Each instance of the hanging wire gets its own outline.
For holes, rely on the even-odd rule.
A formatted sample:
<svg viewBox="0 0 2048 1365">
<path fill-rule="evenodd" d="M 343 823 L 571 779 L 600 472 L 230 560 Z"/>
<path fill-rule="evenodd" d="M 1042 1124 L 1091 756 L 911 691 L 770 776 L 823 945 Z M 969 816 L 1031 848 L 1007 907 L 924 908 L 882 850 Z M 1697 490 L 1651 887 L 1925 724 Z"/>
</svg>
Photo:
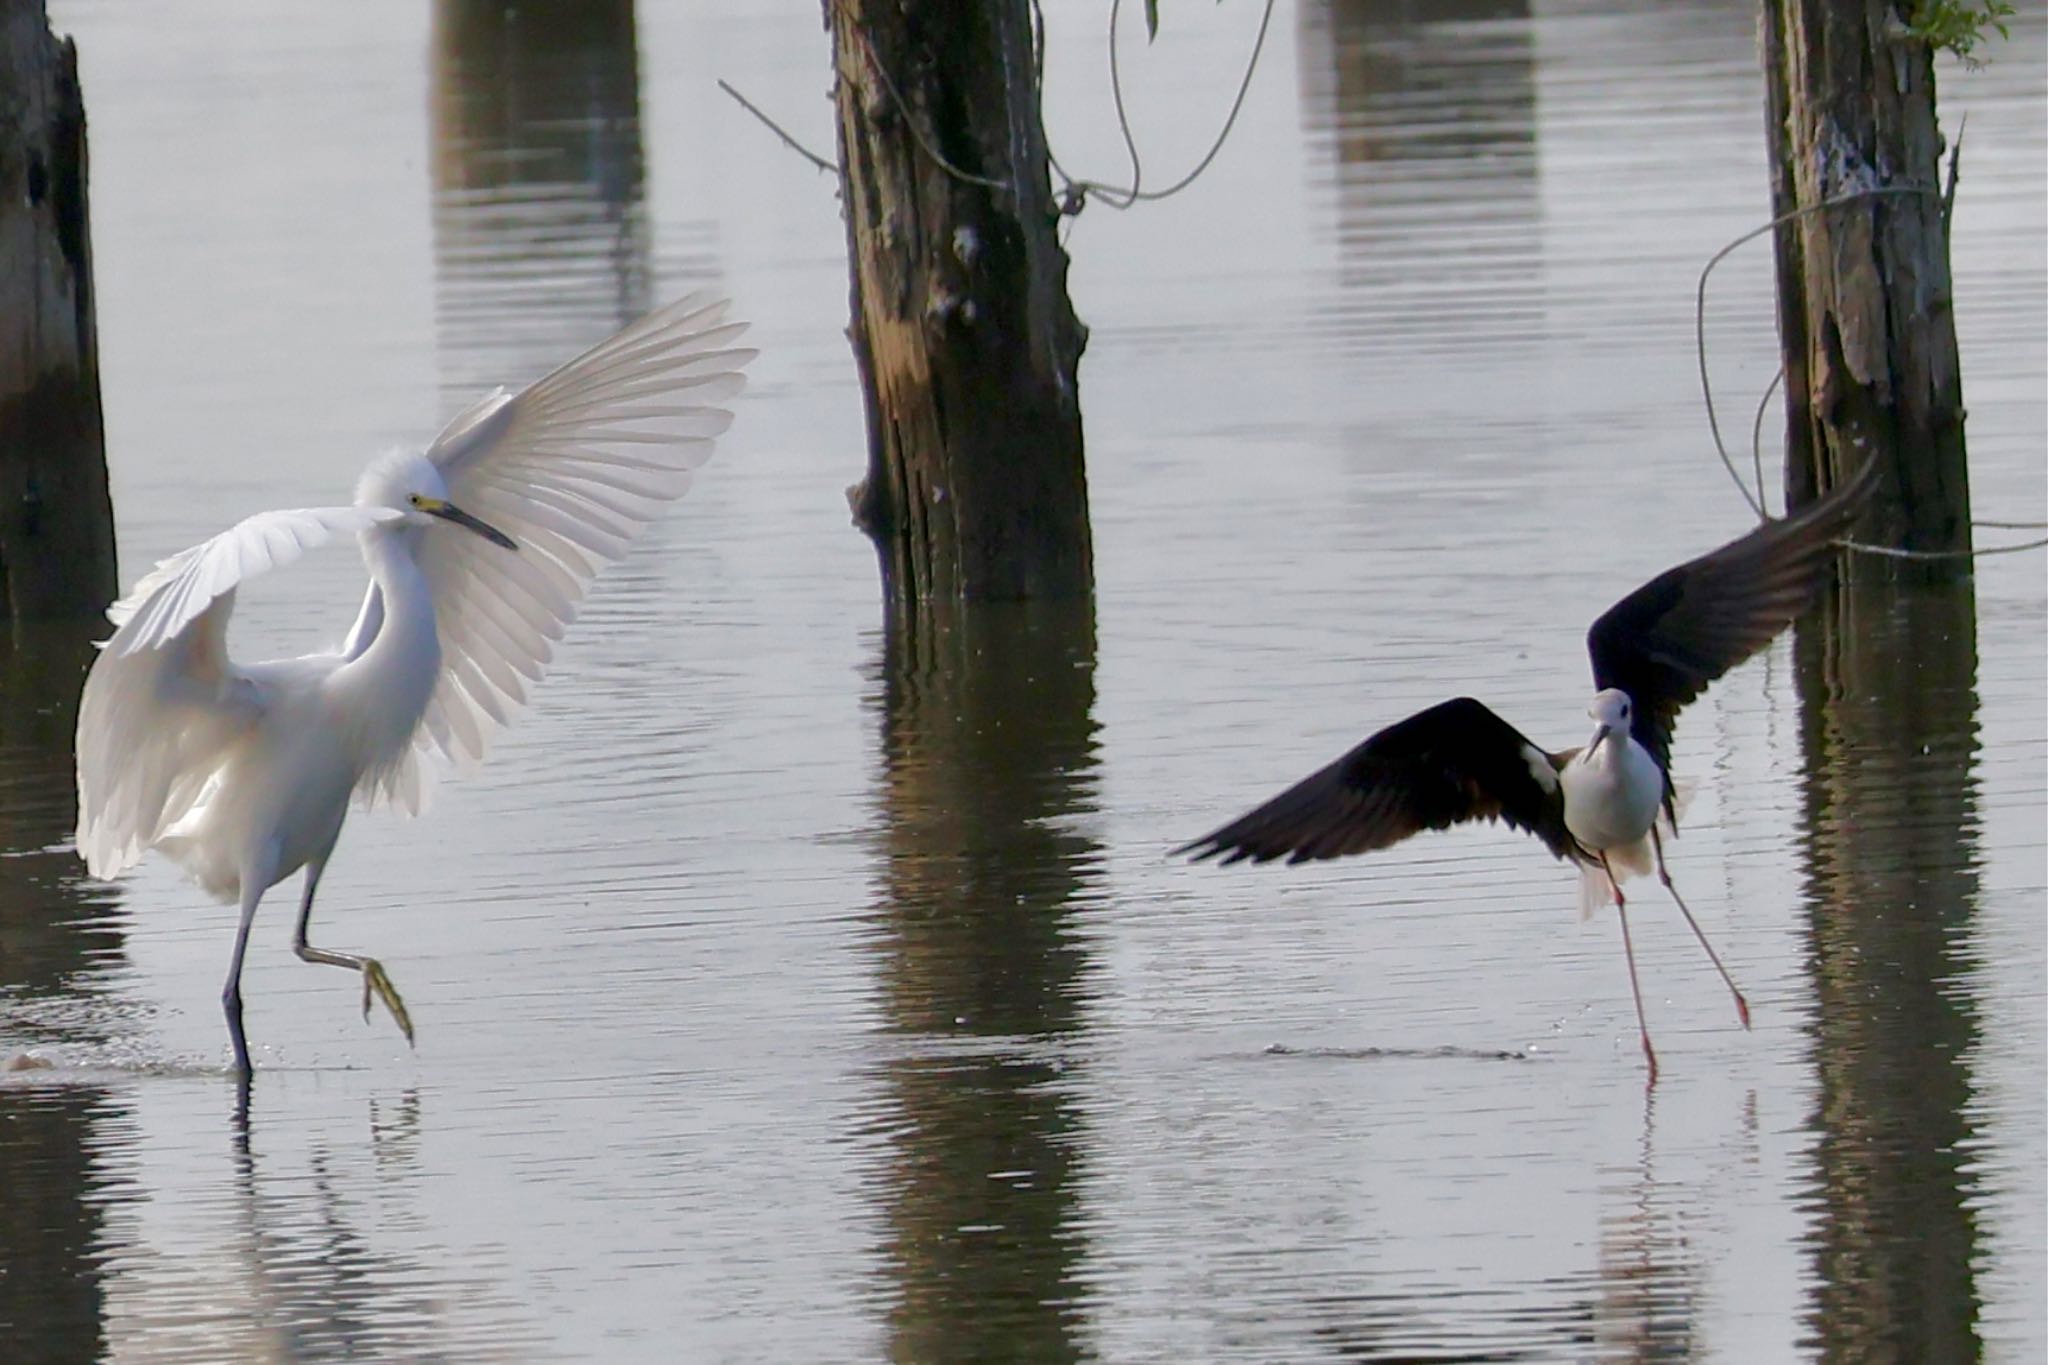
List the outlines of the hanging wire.
<svg viewBox="0 0 2048 1365">
<path fill-rule="evenodd" d="M 1705 313 L 1708 280 L 1713 270 L 1739 247 L 1787 223 L 1821 211 L 1873 197 L 1893 195 L 1932 195 L 1946 206 L 1952 203 L 1956 158 L 1960 150 L 1960 137 L 1951 157 L 1951 182 L 1946 195 L 1937 187 L 1910 185 L 1872 187 L 1850 192 L 1782 214 L 1732 240 L 1711 257 L 1701 272 L 1696 291 L 1695 329 L 1697 362 L 1703 398 L 1715 450 L 1739 493 L 1759 520 L 1770 519 L 1763 502 L 1762 427 L 1770 400 L 1785 378 L 1780 366 L 1758 403 L 1752 427 L 1752 454 L 1756 480 L 1756 493 L 1744 482 L 1722 438 L 1712 393 L 1707 356 Z M 1893 558 L 1929 561 L 1963 559 L 2048 548 L 2048 536 L 2018 544 L 1962 550 L 1929 551 L 1895 548 L 1845 540 L 1835 542 L 1846 549 Z M 2047 522 L 1971 521 L 1972 529 L 2040 530 Z"/>
<path fill-rule="evenodd" d="M 1708 369 L 1705 324 L 1706 296 L 1709 278 L 1716 267 L 1741 246 L 1785 224 L 1822 211 L 1873 197 L 1896 195 L 1940 195 L 1939 187 L 1907 185 L 1876 187 L 1854 191 L 1786 212 L 1730 241 L 1710 258 L 1700 275 L 1696 289 L 1695 323 L 1697 364 L 1711 435 L 1721 462 L 1753 513 L 1761 519 L 1768 516 L 1761 500 L 1761 460 L 1758 456 L 1759 491 L 1754 495 L 1742 479 L 1728 451 L 1719 428 Z"/>
<path fill-rule="evenodd" d="M 1048 144 L 1048 162 L 1062 183 L 1058 199 L 1061 216 L 1076 216 L 1091 197 L 1121 211 L 1137 203 L 1167 199 L 1187 188 L 1209 168 L 1228 139 L 1243 107 L 1267 37 L 1277 0 L 1266 0 L 1254 44 L 1224 123 L 1204 155 L 1185 176 L 1162 190 L 1142 189 L 1142 163 L 1123 92 L 1117 26 L 1122 0 L 1111 0 L 1108 37 L 1110 77 L 1120 135 L 1131 163 L 1131 184 L 1127 187 L 1071 177 Z M 1012 182 L 974 174 L 955 165 L 935 149 L 874 50 L 864 29 L 855 29 L 869 64 L 924 155 L 942 172 L 958 180 L 1015 194 Z M 728 82 L 720 78 L 718 86 L 777 135 L 779 139 L 818 168 L 838 174 L 838 165 L 811 151 Z M 1033 0 L 1034 29 L 1033 78 L 1042 98 L 1044 87 L 1045 23 L 1041 0 Z"/>
<path fill-rule="evenodd" d="M 874 49 L 864 29 L 855 28 L 870 66 L 901 115 L 918 146 L 937 167 L 957 180 L 1007 192 L 1016 198 L 1015 188 L 1010 181 L 983 176 L 957 167 L 944 157 L 928 140 Z"/>
<path fill-rule="evenodd" d="M 1131 183 L 1128 187 L 1072 177 L 1048 146 L 1048 161 L 1063 183 L 1060 198 L 1064 215 L 1078 214 L 1090 197 L 1121 211 L 1139 202 L 1163 200 L 1183 191 L 1205 172 L 1223 148 L 1241 112 L 1260 59 L 1275 7 L 1275 0 L 1266 0 L 1252 50 L 1224 123 L 1205 154 L 1185 176 L 1162 190 L 1142 190 L 1140 157 L 1124 97 L 1119 54 L 1118 28 L 1121 0 L 1111 0 L 1108 40 L 1111 87 L 1120 133 L 1132 166 Z M 1036 70 L 1041 93 L 1044 87 L 1044 17 L 1040 0 L 1033 0 L 1037 52 Z"/>
</svg>

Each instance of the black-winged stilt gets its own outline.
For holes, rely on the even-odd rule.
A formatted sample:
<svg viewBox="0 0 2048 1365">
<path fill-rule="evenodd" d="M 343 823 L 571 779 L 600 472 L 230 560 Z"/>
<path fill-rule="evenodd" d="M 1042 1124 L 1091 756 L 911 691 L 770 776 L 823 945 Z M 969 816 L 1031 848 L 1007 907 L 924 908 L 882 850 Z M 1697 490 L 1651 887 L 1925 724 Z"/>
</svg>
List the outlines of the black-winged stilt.
<svg viewBox="0 0 2048 1365">
<path fill-rule="evenodd" d="M 1333 762 L 1245 815 L 1175 851 L 1225 863 L 1319 860 L 1382 849 L 1417 833 L 1480 819 L 1500 819 L 1541 839 L 1556 857 L 1577 864 L 1588 909 L 1612 898 L 1618 911 L 1644 1053 L 1653 1083 L 1658 1069 L 1645 1020 L 1620 883 L 1625 874 L 1657 873 L 1732 993 L 1744 1028 L 1749 1027 L 1748 1004 L 1675 889 L 1664 860 L 1658 819 L 1676 832 L 1677 802 L 1668 768 L 1671 735 L 1678 712 L 1714 680 L 1764 647 L 1812 602 L 1832 565 L 1831 550 L 1876 482 L 1872 465 L 1856 478 L 1791 517 L 1766 523 L 1718 549 L 1660 574 L 1616 603 L 1592 625 L 1587 638 L 1597 692 L 1588 711 L 1596 726 L 1586 746 L 1554 753 L 1541 749 L 1479 701 L 1464 696 L 1438 704 L 1382 730 Z"/>
</svg>

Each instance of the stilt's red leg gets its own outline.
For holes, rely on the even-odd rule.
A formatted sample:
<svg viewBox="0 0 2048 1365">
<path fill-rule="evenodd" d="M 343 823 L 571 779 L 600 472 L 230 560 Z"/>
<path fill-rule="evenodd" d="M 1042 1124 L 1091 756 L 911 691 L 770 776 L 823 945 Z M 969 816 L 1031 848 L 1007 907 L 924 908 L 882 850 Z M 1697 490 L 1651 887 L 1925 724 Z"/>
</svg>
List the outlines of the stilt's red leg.
<svg viewBox="0 0 2048 1365">
<path fill-rule="evenodd" d="M 1715 950 L 1698 925 L 1675 888 L 1666 866 L 1660 837 L 1653 823 L 1651 834 L 1659 878 L 1679 907 L 1684 918 L 1733 996 L 1742 1026 L 1748 1031 L 1751 1026 L 1749 1007 L 1743 994 L 1736 986 Z"/>
</svg>

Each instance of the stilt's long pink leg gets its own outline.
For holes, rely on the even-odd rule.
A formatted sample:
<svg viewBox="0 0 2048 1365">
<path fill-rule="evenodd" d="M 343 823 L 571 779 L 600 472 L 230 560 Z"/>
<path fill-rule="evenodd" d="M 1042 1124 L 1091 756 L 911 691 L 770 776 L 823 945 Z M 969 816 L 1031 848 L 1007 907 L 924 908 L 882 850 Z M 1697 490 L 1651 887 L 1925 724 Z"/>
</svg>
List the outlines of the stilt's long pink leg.
<svg viewBox="0 0 2048 1365">
<path fill-rule="evenodd" d="M 1601 865 L 1608 878 L 1610 887 L 1614 894 L 1623 937 L 1632 994 L 1638 1018 L 1642 1048 L 1648 1064 L 1648 1083 L 1654 1086 L 1658 1073 L 1658 1065 L 1648 1030 L 1626 916 L 1625 898 L 1608 862 L 1606 855 L 1603 851 L 1600 855 Z"/>
<path fill-rule="evenodd" d="M 1653 823 L 1651 834 L 1659 878 L 1679 907 L 1684 918 L 1733 996 L 1742 1026 L 1747 1030 L 1751 1029 L 1750 1011 L 1743 993 L 1736 986 L 1715 950 L 1698 925 L 1675 888 L 1666 866 L 1659 833 Z"/>
</svg>

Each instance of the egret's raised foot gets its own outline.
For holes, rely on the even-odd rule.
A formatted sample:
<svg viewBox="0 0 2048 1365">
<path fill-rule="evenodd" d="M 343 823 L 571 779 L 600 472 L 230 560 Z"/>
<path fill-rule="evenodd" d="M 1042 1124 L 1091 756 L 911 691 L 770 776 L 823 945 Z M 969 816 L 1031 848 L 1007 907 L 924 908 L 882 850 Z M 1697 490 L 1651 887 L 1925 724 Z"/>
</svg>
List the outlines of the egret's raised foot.
<svg viewBox="0 0 2048 1365">
<path fill-rule="evenodd" d="M 365 1021 L 369 1019 L 373 990 L 377 999 L 382 1001 L 410 1046 L 414 1046 L 414 1030 L 407 1010 L 394 984 L 380 962 L 371 958 L 363 958 L 360 967 L 363 983 L 362 1011 Z"/>
</svg>

